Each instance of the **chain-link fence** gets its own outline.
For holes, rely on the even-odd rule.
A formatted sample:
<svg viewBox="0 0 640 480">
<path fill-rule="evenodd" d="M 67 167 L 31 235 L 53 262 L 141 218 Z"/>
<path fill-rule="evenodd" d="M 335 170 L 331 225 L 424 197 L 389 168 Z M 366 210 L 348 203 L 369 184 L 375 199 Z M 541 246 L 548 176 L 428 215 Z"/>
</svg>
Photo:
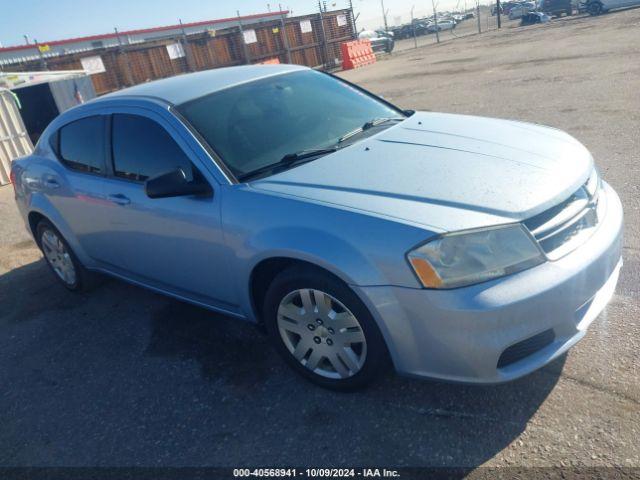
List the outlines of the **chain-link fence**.
<svg viewBox="0 0 640 480">
<path fill-rule="evenodd" d="M 495 12 L 495 3 L 483 4 L 468 2 L 458 2 L 457 7 L 448 9 L 439 6 L 439 2 L 433 1 L 431 2 L 423 2 L 423 8 L 410 10 L 402 9 L 398 10 L 396 6 L 392 4 L 385 11 L 386 19 L 378 19 L 381 24 L 387 23 L 387 30 L 393 33 L 395 42 L 395 50 L 400 51 L 450 40 L 461 37 L 487 32 L 498 28 Z"/>
<path fill-rule="evenodd" d="M 132 42 L 128 35 L 115 31 L 117 42 L 114 46 L 88 49 L 75 53 L 47 54 L 38 49 L 36 54 L 18 61 L 3 61 L 2 69 L 7 71 L 72 70 L 84 70 L 90 73 L 97 94 L 102 94 L 129 86 L 179 74 L 228 66 L 261 63 L 291 63 L 329 70 L 340 66 L 342 62 L 340 43 L 357 38 L 354 14 L 349 2 L 344 2 L 348 8 L 328 10 L 323 2 L 318 2 L 317 13 L 299 16 L 290 16 L 280 8 L 281 13 L 259 21 L 241 16 L 241 11 L 232 25 L 217 29 L 207 28 L 195 33 L 178 28 L 162 38 L 136 42 Z"/>
</svg>

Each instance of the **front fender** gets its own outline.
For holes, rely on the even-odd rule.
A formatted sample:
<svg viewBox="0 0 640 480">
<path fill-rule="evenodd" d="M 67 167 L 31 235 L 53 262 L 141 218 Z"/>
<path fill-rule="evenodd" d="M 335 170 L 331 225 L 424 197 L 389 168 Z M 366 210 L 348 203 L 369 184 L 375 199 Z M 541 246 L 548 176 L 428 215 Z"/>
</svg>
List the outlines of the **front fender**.
<svg viewBox="0 0 640 480">
<path fill-rule="evenodd" d="M 239 277 L 245 279 L 245 285 L 241 286 L 241 300 L 242 310 L 246 312 L 251 320 L 256 321 L 251 285 L 254 270 L 263 262 L 274 258 L 295 260 L 305 262 L 321 268 L 340 278 L 344 282 L 351 285 L 356 285 L 360 283 L 373 284 L 380 284 L 385 283 L 383 273 L 368 259 L 352 245 L 336 236 L 318 229 L 313 229 L 293 227 L 271 229 L 264 231 L 248 240 L 248 248 L 253 254 L 243 264 L 245 269 Z"/>
<path fill-rule="evenodd" d="M 383 273 L 354 245 L 345 239 L 318 228 L 290 226 L 270 229 L 259 233 L 248 240 L 247 245 L 250 251 L 254 253 L 247 263 L 250 272 L 262 261 L 270 258 L 281 257 L 296 259 L 312 263 L 329 271 L 348 284 L 366 284 L 370 285 L 385 284 Z"/>
<path fill-rule="evenodd" d="M 356 211 L 340 208 L 335 206 L 259 192 L 242 186 L 237 186 L 223 190 L 223 225 L 226 243 L 234 254 L 229 263 L 229 281 L 235 281 L 241 309 L 250 317 L 252 310 L 250 283 L 253 270 L 262 261 L 272 258 L 287 258 L 304 261 L 325 269 L 350 285 L 367 286 L 392 285 L 419 288 L 417 281 L 404 256 L 408 250 L 432 234 L 424 229 Z"/>
</svg>

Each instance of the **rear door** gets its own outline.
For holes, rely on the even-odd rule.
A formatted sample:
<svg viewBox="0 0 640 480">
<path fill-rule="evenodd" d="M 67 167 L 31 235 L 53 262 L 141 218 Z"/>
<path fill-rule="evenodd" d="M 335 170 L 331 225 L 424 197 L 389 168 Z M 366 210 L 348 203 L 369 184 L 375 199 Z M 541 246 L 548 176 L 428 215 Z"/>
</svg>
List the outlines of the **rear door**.
<svg viewBox="0 0 640 480">
<path fill-rule="evenodd" d="M 98 255 L 100 247 L 97 234 L 95 219 L 104 216 L 109 207 L 104 198 L 104 184 L 106 169 L 105 157 L 106 153 L 106 115 L 91 115 L 73 121 L 61 127 L 51 138 L 51 143 L 61 165 L 54 169 L 43 171 L 41 181 L 43 192 L 70 228 L 86 254 L 93 258 Z"/>
</svg>

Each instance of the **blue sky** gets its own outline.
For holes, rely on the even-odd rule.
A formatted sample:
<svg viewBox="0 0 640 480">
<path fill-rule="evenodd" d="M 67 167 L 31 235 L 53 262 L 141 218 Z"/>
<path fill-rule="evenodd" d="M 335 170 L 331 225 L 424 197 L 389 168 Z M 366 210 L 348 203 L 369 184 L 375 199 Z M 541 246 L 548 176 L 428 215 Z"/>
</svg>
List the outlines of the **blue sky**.
<svg viewBox="0 0 640 480">
<path fill-rule="evenodd" d="M 261 13 L 267 11 L 267 0 L 253 0 L 220 1 L 214 0 L 39 0 L 2 0 L 8 2 L 2 9 L 0 20 L 0 41 L 4 47 L 24 43 L 23 35 L 28 34 L 31 40 L 36 39 L 41 42 L 79 36 L 112 32 L 114 27 L 123 30 L 152 27 L 177 23 L 178 17 L 187 22 L 235 16 L 238 9 L 243 14 Z M 414 4 L 416 15 L 424 15 L 431 12 L 431 0 L 385 0 L 389 24 L 399 21 L 409 21 L 411 8 Z M 382 23 L 380 0 L 353 0 L 354 10 L 360 14 L 359 25 L 374 28 Z M 317 0 L 281 0 L 282 6 L 293 10 L 293 14 L 311 13 L 317 10 Z M 348 0 L 328 0 L 329 9 L 347 7 Z M 439 0 L 439 8 L 454 8 L 458 0 Z M 271 9 L 277 10 L 279 1 L 270 3 Z M 460 0 L 460 6 L 464 5 L 464 0 Z M 472 0 L 466 0 L 471 6 Z"/>
</svg>

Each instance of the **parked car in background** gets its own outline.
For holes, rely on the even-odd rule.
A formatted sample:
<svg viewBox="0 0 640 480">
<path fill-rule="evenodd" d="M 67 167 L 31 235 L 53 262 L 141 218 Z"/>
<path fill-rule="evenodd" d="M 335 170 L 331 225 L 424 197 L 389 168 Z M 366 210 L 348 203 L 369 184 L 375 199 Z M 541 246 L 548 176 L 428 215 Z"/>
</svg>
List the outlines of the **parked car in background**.
<svg viewBox="0 0 640 480">
<path fill-rule="evenodd" d="M 539 23 L 546 23 L 550 21 L 550 16 L 542 12 L 529 12 L 521 17 L 521 26 L 531 25 Z"/>
<path fill-rule="evenodd" d="M 636 6 L 640 6 L 640 0 L 592 0 L 587 2 L 586 7 L 587 11 L 592 15 L 597 15 L 608 12 L 613 9 L 624 8 Z"/>
<path fill-rule="evenodd" d="M 526 375 L 560 356 L 579 341 L 613 295 L 621 264 L 623 213 L 617 193 L 600 178 L 589 150 L 561 130 L 520 122 L 460 115 L 402 110 L 359 87 L 325 73 L 293 65 L 226 67 L 154 81 L 106 95 L 62 113 L 46 128 L 32 155 L 13 161 L 11 175 L 18 207 L 55 277 L 70 291 L 84 290 L 94 272 L 102 272 L 206 308 L 264 326 L 275 348 L 296 371 L 323 387 L 353 390 L 379 375 L 388 358 L 401 374 L 472 383 L 500 383 Z"/>
<path fill-rule="evenodd" d="M 393 28 L 394 39 L 396 40 L 400 40 L 408 38 L 412 36 L 413 36 L 412 29 L 411 25 L 407 24 L 399 26 Z"/>
<path fill-rule="evenodd" d="M 558 17 L 565 13 L 568 16 L 572 15 L 573 11 L 573 7 L 572 0 L 539 0 L 537 8 L 537 11 L 543 12 L 548 15 Z"/>
<path fill-rule="evenodd" d="M 501 14 L 509 15 L 511 9 L 512 8 L 520 3 L 521 2 L 516 2 L 511 1 L 507 2 L 501 3 Z M 495 6 L 494 4 L 494 8 L 495 10 Z M 495 16 L 495 11 L 494 14 Z"/>
<path fill-rule="evenodd" d="M 452 20 L 438 20 L 437 24 L 433 23 L 428 26 L 428 31 L 432 33 L 438 31 L 451 30 L 455 28 L 456 27 L 456 23 Z"/>
<path fill-rule="evenodd" d="M 395 37 L 395 33 L 391 30 L 376 29 L 375 32 L 379 37 L 386 37 L 394 39 Z"/>
<path fill-rule="evenodd" d="M 418 20 L 413 22 L 412 29 L 415 29 L 416 35 L 417 36 L 419 36 L 424 35 L 428 33 L 428 29 L 429 21 L 427 20 Z M 410 35 L 413 36 L 413 34 Z"/>
<path fill-rule="evenodd" d="M 512 7 L 509 12 L 508 17 L 511 20 L 518 19 L 527 13 L 531 11 L 535 10 L 535 5 L 529 2 L 518 4 Z"/>
<path fill-rule="evenodd" d="M 369 31 L 365 30 L 359 33 L 358 39 L 367 39 L 371 41 L 371 45 L 374 52 L 383 52 L 390 53 L 394 50 L 395 43 L 393 35 L 385 34 L 380 33 L 377 31 Z"/>
<path fill-rule="evenodd" d="M 427 22 L 423 21 L 416 21 L 412 24 L 407 24 L 397 27 L 393 29 L 394 36 L 394 40 L 398 40 L 410 38 L 413 38 L 414 35 L 419 36 L 423 35 L 427 33 Z"/>
</svg>

